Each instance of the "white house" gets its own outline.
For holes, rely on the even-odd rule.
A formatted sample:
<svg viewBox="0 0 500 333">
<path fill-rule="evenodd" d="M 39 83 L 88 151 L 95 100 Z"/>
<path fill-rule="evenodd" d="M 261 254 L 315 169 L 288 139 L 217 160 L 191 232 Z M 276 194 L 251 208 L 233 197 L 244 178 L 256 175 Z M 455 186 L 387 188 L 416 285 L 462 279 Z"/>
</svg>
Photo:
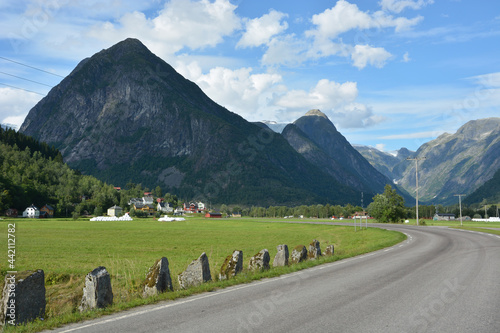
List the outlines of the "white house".
<svg viewBox="0 0 500 333">
<path fill-rule="evenodd" d="M 153 205 L 154 200 L 152 196 L 144 196 L 146 197 L 138 198 L 131 198 L 128 203 L 131 206 L 135 204 L 152 205 Z"/>
<path fill-rule="evenodd" d="M 113 216 L 117 217 L 122 215 L 123 213 L 123 209 L 119 206 L 115 205 L 112 207 L 108 208 L 107 213 L 108 216 Z"/>
<path fill-rule="evenodd" d="M 157 205 L 157 211 L 165 213 L 172 213 L 174 211 L 172 207 L 168 204 L 170 203 L 160 202 Z"/>
<path fill-rule="evenodd" d="M 27 207 L 25 211 L 23 213 L 23 217 L 28 218 L 39 218 L 40 214 L 40 210 L 35 206 L 32 204 L 31 206 Z"/>
</svg>

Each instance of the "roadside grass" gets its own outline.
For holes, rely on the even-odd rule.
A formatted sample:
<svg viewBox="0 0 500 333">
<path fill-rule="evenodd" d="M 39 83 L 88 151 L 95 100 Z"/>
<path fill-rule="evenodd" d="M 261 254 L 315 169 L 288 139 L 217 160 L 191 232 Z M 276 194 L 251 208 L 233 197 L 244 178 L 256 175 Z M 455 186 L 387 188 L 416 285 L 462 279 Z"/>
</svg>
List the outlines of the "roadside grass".
<svg viewBox="0 0 500 333">
<path fill-rule="evenodd" d="M 212 220 L 199 217 L 193 217 L 181 222 L 160 222 L 150 219 L 135 219 L 131 222 L 114 221 L 96 222 L 80 219 L 75 221 L 71 219 L 33 220 L 16 219 L 0 221 L 0 248 L 7 249 L 7 223 L 15 223 L 16 251 L 16 271 L 43 269 L 45 273 L 47 306 L 45 318 L 23 326 L 8 327 L 6 331 L 25 332 L 35 332 L 112 313 L 137 306 L 154 303 L 227 287 L 233 285 L 271 277 L 381 249 L 402 241 L 406 238 L 404 234 L 377 228 L 355 232 L 351 226 L 336 226 L 316 224 L 266 223 L 266 219 L 222 219 Z M 247 267 L 250 258 L 264 248 L 268 248 L 271 258 L 271 266 L 279 244 L 287 244 L 290 250 L 301 243 L 307 247 L 313 239 L 318 239 L 323 250 L 329 244 L 335 245 L 335 255 L 286 267 L 273 268 L 264 272 L 249 272 Z M 80 313 L 78 308 L 82 295 L 85 275 L 98 266 L 105 266 L 111 276 L 115 303 L 108 308 Z M 161 256 L 167 257 L 175 291 L 148 298 L 142 298 L 142 284 L 149 267 Z M 186 290 L 180 290 L 177 277 L 196 258 L 204 251 L 208 255 L 213 282 Z M 223 261 L 235 250 L 242 250 L 244 255 L 244 271 L 235 278 L 218 282 L 218 274 Z M 6 254 L 0 265 L 2 281 L 7 271 L 8 259 Z"/>
<path fill-rule="evenodd" d="M 496 230 L 484 228 L 472 227 L 462 227 L 458 226 L 460 227 L 453 227 L 456 229 L 461 229 L 465 230 L 476 231 L 480 232 L 493 234 L 498 235 L 500 235 L 500 227 Z"/>
<path fill-rule="evenodd" d="M 462 227 L 459 219 L 452 221 L 435 221 L 431 219 L 420 219 L 420 225 L 431 226 L 439 226 L 458 227 Z M 500 222 L 483 222 L 467 221 L 463 220 L 462 223 L 463 227 L 479 227 L 479 228 L 483 227 L 500 228 Z M 404 225 L 416 225 L 416 219 L 410 219 L 408 223 Z M 425 221 L 425 224 L 421 223 Z M 375 220 L 372 221 L 376 222 Z"/>
</svg>

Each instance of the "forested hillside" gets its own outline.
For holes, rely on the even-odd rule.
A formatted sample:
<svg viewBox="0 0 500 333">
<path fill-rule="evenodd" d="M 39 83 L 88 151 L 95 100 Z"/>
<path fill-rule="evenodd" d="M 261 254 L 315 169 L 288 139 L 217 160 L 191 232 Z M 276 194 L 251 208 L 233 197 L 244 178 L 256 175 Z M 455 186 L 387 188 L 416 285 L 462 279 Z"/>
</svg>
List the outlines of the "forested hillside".
<svg viewBox="0 0 500 333">
<path fill-rule="evenodd" d="M 6 130 L 0 129 L 0 215 L 8 208 L 14 208 L 21 212 L 29 205 L 34 204 L 39 207 L 48 204 L 56 208 L 56 215 L 64 216 L 73 212 L 81 213 L 85 210 L 93 214 L 96 209 L 100 212 L 119 202 L 119 196 L 112 186 L 104 183 L 91 176 L 83 176 L 63 163 L 61 153 L 56 149 L 27 136 L 10 129 Z"/>
</svg>

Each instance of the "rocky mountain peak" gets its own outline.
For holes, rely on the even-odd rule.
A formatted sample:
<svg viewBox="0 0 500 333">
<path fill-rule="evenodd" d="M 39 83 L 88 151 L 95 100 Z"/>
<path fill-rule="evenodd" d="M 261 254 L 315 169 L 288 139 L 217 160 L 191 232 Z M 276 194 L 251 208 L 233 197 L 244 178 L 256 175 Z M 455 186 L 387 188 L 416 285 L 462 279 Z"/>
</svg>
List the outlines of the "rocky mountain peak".
<svg viewBox="0 0 500 333">
<path fill-rule="evenodd" d="M 328 119 L 328 117 L 322 112 L 318 109 L 311 109 L 313 110 L 309 110 L 305 115 L 306 116 L 317 116 L 322 117 L 326 119 Z"/>
</svg>

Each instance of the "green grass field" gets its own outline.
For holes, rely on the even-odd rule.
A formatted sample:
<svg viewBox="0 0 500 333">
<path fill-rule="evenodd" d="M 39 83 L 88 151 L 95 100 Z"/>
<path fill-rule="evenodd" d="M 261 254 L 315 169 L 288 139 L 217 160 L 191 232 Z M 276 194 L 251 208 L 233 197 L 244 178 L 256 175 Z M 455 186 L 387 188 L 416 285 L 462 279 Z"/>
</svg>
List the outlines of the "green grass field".
<svg viewBox="0 0 500 333">
<path fill-rule="evenodd" d="M 111 275 L 115 303 L 106 313 L 162 299 L 181 297 L 193 293 L 278 275 L 325 262 L 353 256 L 390 246 L 405 239 L 403 234 L 376 228 L 355 232 L 351 226 L 337 226 L 308 224 L 270 223 L 264 219 L 209 219 L 194 217 L 182 222 L 160 222 L 150 219 L 136 219 L 131 222 L 91 222 L 87 220 L 35 220 L 17 219 L 0 221 L 0 248 L 4 250 L 4 260 L 0 259 L 2 276 L 8 271 L 7 242 L 8 223 L 15 223 L 16 251 L 16 271 L 43 269 L 46 277 L 47 301 L 47 314 L 45 322 L 28 325 L 28 332 L 86 318 L 90 314 L 80 314 L 77 310 L 82 295 L 83 281 L 86 274 L 98 266 L 105 266 Z M 330 244 L 335 245 L 335 256 L 290 267 L 273 269 L 264 273 L 251 273 L 246 270 L 250 257 L 265 248 L 269 250 L 272 262 L 278 244 L 287 244 L 290 250 L 300 244 L 307 245 L 314 239 L 319 240 L 323 249 Z M 141 299 L 142 283 L 150 266 L 163 255 L 168 258 L 175 291 L 149 300 Z M 177 277 L 193 261 L 203 252 L 207 253 L 214 282 L 192 291 L 179 291 Z M 216 281 L 220 267 L 226 257 L 236 249 L 244 252 L 244 272 L 234 281 Z"/>
</svg>

